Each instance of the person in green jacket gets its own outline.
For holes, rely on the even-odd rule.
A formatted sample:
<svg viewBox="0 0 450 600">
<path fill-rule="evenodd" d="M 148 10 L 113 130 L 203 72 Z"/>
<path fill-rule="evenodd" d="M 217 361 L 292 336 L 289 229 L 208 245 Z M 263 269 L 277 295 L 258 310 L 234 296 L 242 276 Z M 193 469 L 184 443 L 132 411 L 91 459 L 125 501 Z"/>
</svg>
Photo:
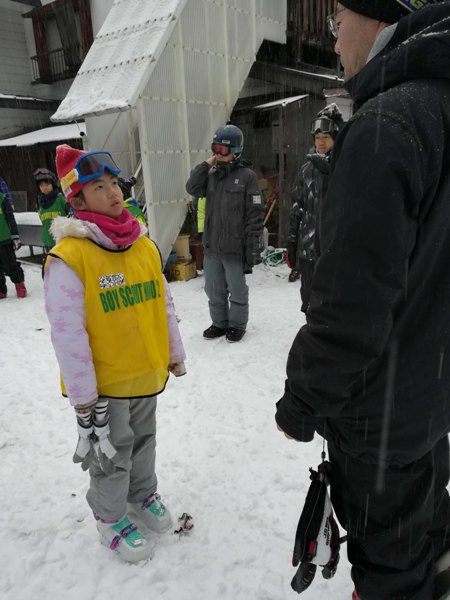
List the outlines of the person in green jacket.
<svg viewBox="0 0 450 600">
<path fill-rule="evenodd" d="M 118 179 L 120 188 L 122 192 L 123 196 L 123 206 L 140 222 L 147 226 L 147 221 L 145 216 L 143 212 L 139 206 L 136 200 L 132 195 L 132 189 L 136 182 L 136 177 L 125 178 L 119 177 Z"/>
<path fill-rule="evenodd" d="M 34 173 L 34 178 L 39 191 L 37 198 L 38 213 L 43 226 L 41 238 L 45 254 L 47 254 L 55 244 L 55 240 L 50 231 L 50 227 L 52 222 L 55 217 L 68 215 L 70 211 L 70 206 L 66 201 L 64 196 L 58 187 L 56 175 L 47 168 L 38 168 Z"/>
</svg>

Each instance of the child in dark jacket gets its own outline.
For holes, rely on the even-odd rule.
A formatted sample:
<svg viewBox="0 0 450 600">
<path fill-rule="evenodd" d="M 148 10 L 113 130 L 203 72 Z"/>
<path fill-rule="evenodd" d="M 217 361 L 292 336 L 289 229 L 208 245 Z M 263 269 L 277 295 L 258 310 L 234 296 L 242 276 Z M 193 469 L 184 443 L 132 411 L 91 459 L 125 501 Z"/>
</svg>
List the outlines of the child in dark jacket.
<svg viewBox="0 0 450 600">
<path fill-rule="evenodd" d="M 213 155 L 193 169 L 186 184 L 186 191 L 196 199 L 201 199 L 201 206 L 205 208 L 205 215 L 203 236 L 205 289 L 209 303 L 209 308 L 212 324 L 203 333 L 203 339 L 210 340 L 224 336 L 228 342 L 239 342 L 245 336 L 249 315 L 249 292 L 244 275 L 251 273 L 253 266 L 260 263 L 263 244 L 263 228 L 264 206 L 256 174 L 241 157 L 244 144 L 243 132 L 235 125 L 228 123 L 215 132 L 211 148 Z"/>
<path fill-rule="evenodd" d="M 0 299 L 5 299 L 7 296 L 7 288 L 5 275 L 7 275 L 15 285 L 17 297 L 23 298 L 28 294 L 24 282 L 24 272 L 16 258 L 15 251 L 21 247 L 18 230 L 14 215 L 10 191 L 4 180 L 0 176 Z"/>
<path fill-rule="evenodd" d="M 41 238 L 45 254 L 55 245 L 55 240 L 50 231 L 51 224 L 54 218 L 58 216 L 66 216 L 70 210 L 70 205 L 66 201 L 64 196 L 58 187 L 56 177 L 54 173 L 48 169 L 44 168 L 38 168 L 34 173 L 34 178 L 39 191 L 37 197 L 38 213 L 42 223 L 43 227 Z"/>
</svg>

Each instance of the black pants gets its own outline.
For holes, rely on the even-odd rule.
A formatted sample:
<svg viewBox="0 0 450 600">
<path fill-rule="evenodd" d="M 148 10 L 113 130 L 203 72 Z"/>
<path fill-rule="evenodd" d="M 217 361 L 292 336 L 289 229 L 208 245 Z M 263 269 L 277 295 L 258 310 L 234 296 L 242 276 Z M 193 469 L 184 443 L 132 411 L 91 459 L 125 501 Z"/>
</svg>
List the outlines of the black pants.
<svg viewBox="0 0 450 600">
<path fill-rule="evenodd" d="M 5 275 L 9 277 L 14 284 L 24 282 L 24 273 L 19 263 L 16 258 L 12 243 L 7 243 L 9 244 L 0 245 L 0 292 L 6 293 L 7 289 Z"/>
<path fill-rule="evenodd" d="M 305 314 L 308 307 L 311 293 L 311 287 L 315 263 L 316 262 L 308 260 L 302 259 L 298 259 L 298 268 L 300 272 L 301 280 L 301 285 L 300 292 L 302 303 L 301 309 Z"/>
<path fill-rule="evenodd" d="M 376 488 L 377 466 L 364 464 L 341 454 L 333 445 L 329 443 L 329 453 L 333 466 L 330 485 L 330 495 L 338 519 L 348 533 L 347 551 L 349 560 L 352 565 L 352 578 L 361 600 L 433 600 L 433 569 L 436 558 L 450 547 L 450 500 L 446 487 L 449 481 L 449 441 L 447 436 L 436 444 L 432 451 L 416 462 L 401 468 L 388 468 L 384 473 L 384 485 L 380 494 Z"/>
</svg>

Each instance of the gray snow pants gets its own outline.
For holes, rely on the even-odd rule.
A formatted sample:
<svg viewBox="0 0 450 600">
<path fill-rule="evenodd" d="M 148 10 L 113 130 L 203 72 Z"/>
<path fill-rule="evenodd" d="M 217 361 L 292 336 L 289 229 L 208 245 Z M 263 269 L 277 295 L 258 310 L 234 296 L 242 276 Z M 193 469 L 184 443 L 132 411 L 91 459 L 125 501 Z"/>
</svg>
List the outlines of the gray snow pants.
<svg viewBox="0 0 450 600">
<path fill-rule="evenodd" d="M 205 290 L 209 300 L 209 309 L 212 322 L 214 326 L 224 329 L 229 327 L 245 329 L 248 321 L 249 311 L 249 295 L 246 283 L 242 260 L 238 258 L 225 258 L 215 255 L 204 255 L 204 262 Z"/>
<path fill-rule="evenodd" d="M 143 398 L 129 399 L 109 398 L 110 432 L 112 442 L 123 461 L 125 467 L 119 468 L 111 475 L 105 475 L 96 462 L 90 467 L 90 487 L 86 496 L 89 505 L 95 514 L 106 520 L 120 520 L 127 512 L 127 502 L 134 503 L 142 502 L 147 496 L 156 491 L 157 487 L 157 478 L 155 473 L 156 425 L 156 415 L 157 395 Z"/>
</svg>

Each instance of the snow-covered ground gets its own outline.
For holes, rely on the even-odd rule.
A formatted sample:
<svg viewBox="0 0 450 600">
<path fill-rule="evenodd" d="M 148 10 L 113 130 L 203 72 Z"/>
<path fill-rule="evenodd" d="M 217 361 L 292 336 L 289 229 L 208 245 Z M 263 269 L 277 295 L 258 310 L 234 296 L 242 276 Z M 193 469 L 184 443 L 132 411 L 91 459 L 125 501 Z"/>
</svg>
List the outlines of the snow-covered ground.
<svg viewBox="0 0 450 600">
<path fill-rule="evenodd" d="M 320 462 L 321 440 L 306 445 L 287 440 L 275 427 L 273 407 L 282 394 L 288 349 L 303 319 L 300 309 L 299 284 L 287 282 L 288 268 L 258 266 L 248 278 L 251 299 L 249 331 L 241 343 L 231 345 L 223 339 L 209 342 L 202 340 L 202 330 L 210 324 L 203 277 L 171 284 L 187 353 L 187 376 L 177 379 L 171 378 L 159 401 L 157 467 L 160 492 L 176 517 L 186 510 L 194 517 L 195 528 L 183 538 L 169 533 L 158 540 L 154 559 L 144 564 L 126 565 L 99 543 L 93 519 L 84 498 L 89 478 L 71 459 L 77 439 L 74 412 L 60 395 L 57 369 L 44 308 L 40 267 L 24 264 L 29 297 L 18 301 L 8 279 L 8 298 L 0 302 L 1 355 L 0 452 L 1 559 L 0 598 L 6 600 L 127 600 L 135 598 L 166 600 L 284 600 L 297 597 L 289 585 L 295 570 L 290 564 L 296 526 L 309 483 L 308 468 Z M 344 549 L 336 577 L 327 583 L 318 572 L 310 589 L 301 596 L 305 600 L 322 599 L 349 600 L 353 588 Z M 134 341 L 124 339 L 124 351 Z"/>
</svg>

